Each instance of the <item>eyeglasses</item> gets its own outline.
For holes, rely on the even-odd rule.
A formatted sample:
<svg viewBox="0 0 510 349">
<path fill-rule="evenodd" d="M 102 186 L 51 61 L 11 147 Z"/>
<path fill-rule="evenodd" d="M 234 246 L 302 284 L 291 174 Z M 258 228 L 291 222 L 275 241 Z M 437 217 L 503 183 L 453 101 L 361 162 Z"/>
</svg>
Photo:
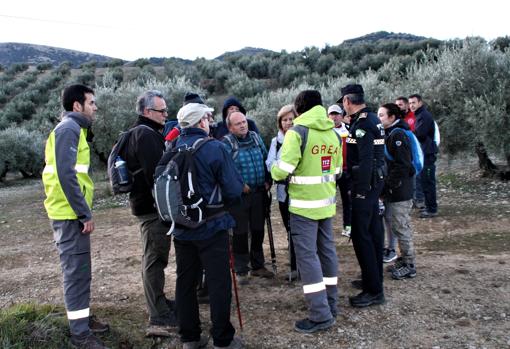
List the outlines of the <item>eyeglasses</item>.
<svg viewBox="0 0 510 349">
<path fill-rule="evenodd" d="M 151 110 L 155 112 L 159 112 L 159 113 L 163 114 L 167 113 L 168 109 L 167 108 L 159 109 L 161 110 L 151 108 L 148 110 Z"/>
</svg>

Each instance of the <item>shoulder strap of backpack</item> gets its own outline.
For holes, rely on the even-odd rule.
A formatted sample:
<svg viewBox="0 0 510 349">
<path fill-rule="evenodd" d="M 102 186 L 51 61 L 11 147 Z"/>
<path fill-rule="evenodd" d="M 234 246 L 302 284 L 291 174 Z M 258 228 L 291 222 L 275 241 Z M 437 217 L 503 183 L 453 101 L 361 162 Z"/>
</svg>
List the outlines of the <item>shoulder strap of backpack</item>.
<svg viewBox="0 0 510 349">
<path fill-rule="evenodd" d="M 308 127 L 301 125 L 295 125 L 289 128 L 297 133 L 298 133 L 301 139 L 301 154 L 302 156 L 306 147 L 309 129 Z"/>
<path fill-rule="evenodd" d="M 230 134 L 225 135 L 224 137 L 229 143 L 232 149 L 232 156 L 233 160 L 236 160 L 237 157 L 239 152 L 239 144 L 237 140 L 233 135 L 229 133 Z"/>
</svg>

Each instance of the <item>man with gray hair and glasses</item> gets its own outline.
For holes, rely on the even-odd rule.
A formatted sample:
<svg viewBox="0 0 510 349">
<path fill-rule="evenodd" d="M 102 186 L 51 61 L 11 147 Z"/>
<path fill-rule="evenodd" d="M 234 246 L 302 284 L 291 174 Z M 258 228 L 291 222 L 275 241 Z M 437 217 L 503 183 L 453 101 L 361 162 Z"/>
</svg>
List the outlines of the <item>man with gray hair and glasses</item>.
<svg viewBox="0 0 510 349">
<path fill-rule="evenodd" d="M 177 326 L 177 321 L 175 313 L 175 302 L 167 299 L 164 293 L 165 279 L 164 270 L 168 263 L 169 252 L 171 244 L 171 237 L 166 235 L 168 231 L 168 226 L 164 225 L 159 219 L 152 192 L 155 169 L 165 149 L 164 140 L 162 133 L 167 115 L 167 107 L 163 94 L 156 90 L 149 90 L 139 96 L 136 103 L 138 118 L 129 131 L 130 135 L 127 146 L 120 151 L 119 155 L 126 160 L 129 171 L 133 174 L 133 186 L 129 196 L 131 212 L 139 220 L 143 254 L 142 259 L 142 281 L 149 314 L 149 325 L 147 329 L 147 336 L 172 336 L 171 329 Z"/>
</svg>

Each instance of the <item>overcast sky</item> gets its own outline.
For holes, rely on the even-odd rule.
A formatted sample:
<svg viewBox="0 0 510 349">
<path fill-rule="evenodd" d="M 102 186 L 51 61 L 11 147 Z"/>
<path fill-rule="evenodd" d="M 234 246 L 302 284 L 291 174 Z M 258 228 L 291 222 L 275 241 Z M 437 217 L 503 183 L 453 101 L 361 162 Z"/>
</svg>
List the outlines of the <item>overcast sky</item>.
<svg viewBox="0 0 510 349">
<path fill-rule="evenodd" d="M 377 31 L 399 32 L 440 39 L 464 38 L 468 36 L 481 36 L 488 40 L 501 36 L 510 35 L 509 4 L 505 0 L 465 1 L 434 0 L 422 1 L 363 0 L 347 1 L 338 0 L 292 1 L 274 0 L 238 1 L 228 0 L 191 1 L 157 0 L 140 2 L 104 0 L 75 1 L 65 0 L 4 0 L 0 9 L 0 42 L 18 42 L 54 46 L 110 56 L 130 60 L 145 57 L 178 57 L 190 59 L 201 57 L 212 59 L 227 51 L 234 51 L 248 46 L 270 49 L 278 52 L 284 49 L 289 52 L 301 50 L 308 46 L 323 47 L 327 44 L 336 46 L 346 40 Z"/>
</svg>

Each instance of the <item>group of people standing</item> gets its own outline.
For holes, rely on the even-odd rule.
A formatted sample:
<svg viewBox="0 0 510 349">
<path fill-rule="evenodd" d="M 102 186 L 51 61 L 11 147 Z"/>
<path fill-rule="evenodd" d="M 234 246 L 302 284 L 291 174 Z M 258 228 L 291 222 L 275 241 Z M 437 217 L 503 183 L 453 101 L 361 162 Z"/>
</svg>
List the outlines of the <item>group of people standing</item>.
<svg viewBox="0 0 510 349">
<path fill-rule="evenodd" d="M 393 268 L 402 274 L 402 266 L 414 267 L 414 250 L 402 232 L 405 227 L 410 229 L 408 217 L 414 174 L 408 166 L 409 154 L 400 150 L 410 147 L 400 133 L 387 137 L 390 128 L 409 127 L 403 120 L 404 115 L 395 104 L 383 105 L 376 116 L 366 106 L 361 85 L 348 85 L 341 89 L 340 99 L 326 111 L 320 93 L 314 90 L 302 91 L 291 105 L 284 106 L 277 115 L 278 132 L 268 151 L 253 120 L 247 118 L 245 109 L 235 97 L 228 98 L 224 103 L 221 122 L 213 124 L 213 112 L 196 93 L 188 93 L 177 115 L 178 124 L 163 134 L 168 114 L 164 94 L 155 90 L 145 91 L 136 101 L 137 120 L 130 129 L 129 143 L 120 153 L 133 177 L 133 186 L 129 196 L 131 212 L 139 220 L 142 248 L 142 282 L 149 315 L 148 335 L 167 336 L 177 326 L 185 349 L 207 346 L 208 337 L 201 336 L 197 291 L 200 278 L 205 282 L 211 313 L 211 334 L 215 348 L 243 348 L 230 321 L 231 292 L 230 255 L 240 285 L 248 284 L 252 277 L 273 278 L 274 274 L 266 268 L 263 250 L 265 210 L 267 195 L 274 181 L 278 203 L 289 242 L 290 280 L 301 278 L 309 315 L 295 323 L 296 332 L 311 333 L 331 327 L 337 315 L 337 297 L 338 266 L 332 220 L 336 212 L 336 185 L 340 188 L 343 205 L 343 234 L 351 237 L 361 271 L 361 294 L 350 298 L 351 305 L 357 307 L 383 303 L 382 270 L 384 236 L 378 201 L 383 196 L 391 213 L 392 230 L 398 238 L 402 255 Z M 71 343 L 86 348 L 106 348 L 94 333 L 107 331 L 108 327 L 89 314 L 91 272 L 90 235 L 95 229 L 91 211 L 93 184 L 88 174 L 90 159 L 90 128 L 97 110 L 93 90 L 83 85 L 70 85 L 62 93 L 62 103 L 65 110 L 61 121 L 51 133 L 46 146 L 46 166 L 42 176 L 46 194 L 45 207 L 51 220 L 64 278 L 64 297 L 71 330 Z M 156 167 L 167 161 L 165 147 L 192 147 L 200 138 L 209 138 L 195 153 L 199 191 L 210 207 L 215 207 L 214 214 L 206 214 L 207 222 L 194 230 L 177 226 L 173 232 L 177 269 L 175 301 L 165 296 L 165 274 L 171 242 L 168 225 L 159 219 L 152 192 Z M 410 104 L 416 115 L 416 133 L 424 148 L 426 160 L 421 182 L 426 202 L 425 216 L 432 217 L 438 213 L 435 198 L 435 157 L 438 149 L 429 140 L 434 134 L 424 130 L 433 120 L 418 95 L 413 95 Z M 387 148 L 394 153 L 394 161 L 384 161 L 385 133 Z"/>
</svg>

